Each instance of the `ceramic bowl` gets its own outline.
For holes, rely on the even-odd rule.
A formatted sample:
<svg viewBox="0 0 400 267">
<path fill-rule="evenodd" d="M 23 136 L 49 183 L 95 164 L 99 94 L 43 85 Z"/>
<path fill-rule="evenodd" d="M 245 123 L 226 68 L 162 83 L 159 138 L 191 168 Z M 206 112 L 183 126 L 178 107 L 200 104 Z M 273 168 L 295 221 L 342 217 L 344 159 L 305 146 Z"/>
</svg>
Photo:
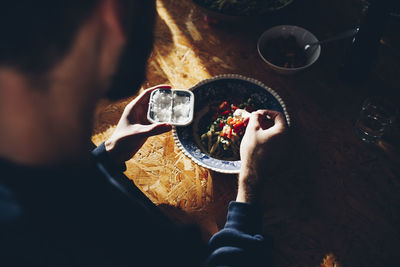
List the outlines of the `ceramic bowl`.
<svg viewBox="0 0 400 267">
<path fill-rule="evenodd" d="M 283 67 L 275 64 L 268 56 L 269 51 L 267 51 L 268 47 L 268 42 L 274 39 L 281 38 L 287 38 L 291 36 L 295 38 L 297 43 L 299 47 L 303 47 L 307 44 L 318 42 L 318 40 L 312 33 L 305 29 L 298 26 L 290 25 L 279 25 L 271 28 L 264 32 L 259 39 L 257 44 L 257 48 L 258 52 L 261 57 L 268 65 L 272 69 L 278 73 L 286 75 L 296 73 L 300 71 L 308 68 L 316 62 L 320 55 L 321 51 L 321 46 L 317 45 L 310 48 L 304 52 L 305 58 L 305 64 L 301 66 L 292 68 L 290 67 Z"/>
<path fill-rule="evenodd" d="M 208 169 L 218 172 L 225 173 L 239 173 L 240 167 L 240 160 L 222 160 L 211 156 L 206 153 L 202 147 L 200 140 L 200 136 L 198 124 L 201 118 L 204 114 L 203 110 L 208 107 L 220 102 L 231 99 L 232 95 L 238 98 L 246 100 L 249 98 L 255 99 L 259 103 L 261 108 L 266 109 L 277 110 L 284 114 L 287 123 L 290 127 L 290 118 L 283 101 L 279 95 L 272 89 L 257 80 L 239 75 L 231 74 L 227 74 L 204 80 L 189 89 L 195 94 L 194 113 L 194 118 L 192 124 L 184 127 L 173 127 L 173 136 L 176 143 L 180 150 L 197 164 Z"/>
</svg>

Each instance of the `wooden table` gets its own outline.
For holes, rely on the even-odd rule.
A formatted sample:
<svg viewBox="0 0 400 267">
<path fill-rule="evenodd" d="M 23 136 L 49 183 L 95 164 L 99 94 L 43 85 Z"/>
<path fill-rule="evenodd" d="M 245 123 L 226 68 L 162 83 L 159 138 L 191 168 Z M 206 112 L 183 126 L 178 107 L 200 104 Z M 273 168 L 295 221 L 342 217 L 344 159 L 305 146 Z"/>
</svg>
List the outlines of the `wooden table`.
<svg viewBox="0 0 400 267">
<path fill-rule="evenodd" d="M 142 88 L 164 83 L 170 84 L 175 88 L 188 88 L 202 80 L 219 74 L 234 73 L 258 79 L 272 88 L 282 97 L 292 118 L 292 148 L 285 163 L 286 167 L 279 176 L 267 177 L 266 204 L 264 219 L 264 231 L 275 238 L 274 256 L 277 266 L 319 266 L 326 256 L 332 261 L 336 260 L 344 266 L 393 266 L 393 261 L 398 258 L 400 246 L 400 185 L 399 128 L 398 123 L 379 145 L 370 146 L 358 140 L 354 134 L 354 123 L 358 116 L 362 101 L 368 96 L 377 92 L 393 97 L 398 97 L 400 89 L 400 41 L 396 34 L 400 26 L 400 21 L 391 20 L 381 44 L 373 73 L 362 86 L 351 86 L 341 81 L 338 76 L 338 68 L 344 54 L 346 42 L 332 43 L 324 47 L 320 58 L 311 69 L 293 76 L 281 76 L 273 72 L 259 57 L 256 50 L 257 39 L 264 30 L 275 24 L 293 24 L 303 26 L 321 39 L 354 26 L 360 16 L 361 4 L 357 0 L 296 1 L 284 11 L 255 25 L 209 25 L 204 21 L 202 13 L 188 0 L 158 0 L 157 5 L 157 23 L 155 31 L 155 47 L 148 65 L 148 78 Z M 127 163 L 128 169 L 126 173 L 144 193 L 173 219 L 180 222 L 191 222 L 199 224 L 206 239 L 224 225 L 228 202 L 235 198 L 237 182 L 235 176 L 218 174 L 199 167 L 181 153 L 174 143 L 171 132 L 160 136 L 150 138 L 134 158 Z M 109 136 L 129 100 L 116 103 L 100 103 L 96 117 L 93 141 L 98 144 Z"/>
</svg>

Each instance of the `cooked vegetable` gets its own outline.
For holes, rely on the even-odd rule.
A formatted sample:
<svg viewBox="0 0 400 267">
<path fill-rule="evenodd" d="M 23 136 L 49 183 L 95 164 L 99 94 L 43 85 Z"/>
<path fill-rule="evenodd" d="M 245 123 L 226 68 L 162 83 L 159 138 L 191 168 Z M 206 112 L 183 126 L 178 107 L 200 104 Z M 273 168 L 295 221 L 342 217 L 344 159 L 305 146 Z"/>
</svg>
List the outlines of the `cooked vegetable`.
<svg viewBox="0 0 400 267">
<path fill-rule="evenodd" d="M 247 102 L 242 103 L 238 105 L 224 101 L 222 102 L 213 109 L 212 108 L 211 121 L 202 134 L 200 135 L 203 146 L 211 156 L 223 159 L 239 159 L 240 143 L 245 131 L 249 119 L 248 116 L 249 112 L 254 110 L 254 102 L 249 98 Z"/>
</svg>

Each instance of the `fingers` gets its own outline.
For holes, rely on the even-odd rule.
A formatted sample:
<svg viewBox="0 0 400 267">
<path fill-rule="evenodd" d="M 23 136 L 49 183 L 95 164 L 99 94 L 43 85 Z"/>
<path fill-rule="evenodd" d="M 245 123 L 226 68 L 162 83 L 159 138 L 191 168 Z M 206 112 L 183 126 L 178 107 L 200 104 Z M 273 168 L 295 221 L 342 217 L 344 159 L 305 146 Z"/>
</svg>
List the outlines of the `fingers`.
<svg viewBox="0 0 400 267">
<path fill-rule="evenodd" d="M 286 130 L 286 122 L 284 117 L 283 114 L 277 111 L 271 110 L 258 110 L 256 111 L 251 113 L 250 121 L 249 122 L 249 126 L 257 129 L 260 128 L 264 130 L 275 131 L 279 132 L 284 130 L 285 128 Z"/>
<path fill-rule="evenodd" d="M 127 110 L 129 110 L 138 103 L 143 102 L 144 102 L 148 103 L 149 101 L 150 95 L 154 90 L 162 88 L 165 89 L 171 89 L 171 87 L 170 85 L 162 84 L 144 90 L 141 94 L 129 103 L 126 107 Z"/>
<path fill-rule="evenodd" d="M 260 116 L 266 116 L 270 118 L 267 118 L 274 121 L 274 123 L 280 123 L 278 124 L 285 123 L 285 120 L 281 112 L 280 112 L 273 110 L 267 110 L 263 109 L 265 110 L 258 110 L 254 112 L 256 114 Z"/>
<path fill-rule="evenodd" d="M 261 114 L 267 116 L 269 116 L 274 123 L 273 127 L 279 130 L 285 129 L 287 127 L 286 120 L 283 114 L 280 112 L 272 110 L 261 110 Z"/>
<path fill-rule="evenodd" d="M 146 125 L 142 125 L 140 131 L 145 137 L 148 137 L 157 135 L 170 131 L 172 128 L 172 126 L 168 124 L 162 123 L 158 124 L 154 124 Z"/>
</svg>

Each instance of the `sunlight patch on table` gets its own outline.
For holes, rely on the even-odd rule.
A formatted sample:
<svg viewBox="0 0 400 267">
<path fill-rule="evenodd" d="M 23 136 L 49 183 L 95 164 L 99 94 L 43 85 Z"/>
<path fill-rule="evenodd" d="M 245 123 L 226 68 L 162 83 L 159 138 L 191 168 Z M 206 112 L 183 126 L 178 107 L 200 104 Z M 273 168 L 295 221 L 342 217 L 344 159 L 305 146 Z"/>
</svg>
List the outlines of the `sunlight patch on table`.
<svg viewBox="0 0 400 267">
<path fill-rule="evenodd" d="M 155 55 L 155 59 L 173 87 L 185 89 L 190 87 L 200 81 L 211 77 L 210 74 L 202 63 L 200 58 L 196 55 L 190 42 L 180 29 L 168 12 L 161 1 L 157 1 L 157 10 L 160 17 L 168 27 L 172 36 L 173 46 L 173 50 L 169 53 L 165 51 L 163 47 L 158 47 L 157 43 L 154 49 Z M 200 40 L 201 36 L 197 29 L 192 25 L 189 31 L 194 40 Z"/>
<path fill-rule="evenodd" d="M 323 259 L 321 264 L 316 267 L 341 267 L 341 264 L 336 260 L 335 256 L 331 253 L 325 255 L 324 259 Z"/>
<path fill-rule="evenodd" d="M 188 18 L 185 23 L 188 31 L 194 41 L 199 41 L 203 40 L 203 39 L 200 32 L 199 32 L 197 28 L 193 22 L 193 9 L 192 9 L 189 14 Z"/>
</svg>

